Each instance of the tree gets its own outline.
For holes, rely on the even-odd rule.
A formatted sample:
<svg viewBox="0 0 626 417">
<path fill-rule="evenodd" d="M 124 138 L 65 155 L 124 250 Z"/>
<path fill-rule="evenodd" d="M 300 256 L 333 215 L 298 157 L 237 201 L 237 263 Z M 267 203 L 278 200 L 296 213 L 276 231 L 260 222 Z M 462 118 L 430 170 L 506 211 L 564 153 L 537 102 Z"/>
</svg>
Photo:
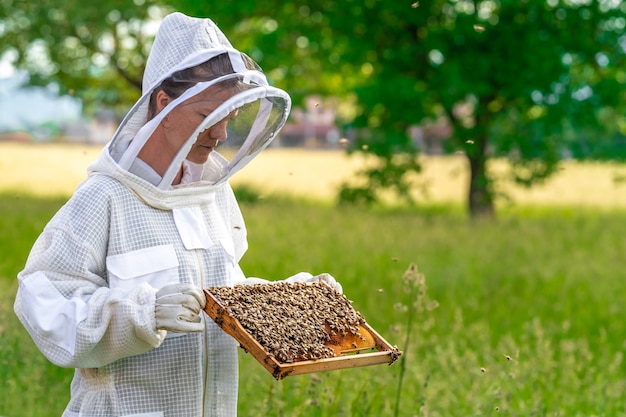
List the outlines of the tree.
<svg viewBox="0 0 626 417">
<path fill-rule="evenodd" d="M 487 159 L 498 156 L 508 158 L 512 167 L 509 177 L 517 183 L 530 186 L 554 173 L 563 154 L 578 138 L 575 132 L 588 131 L 597 137 L 596 144 L 606 140 L 599 128 L 621 125 L 621 134 L 626 133 L 622 113 L 626 99 L 624 15 L 626 4 L 618 1 L 570 0 L 494 0 L 474 1 L 470 0 L 386 2 L 372 0 L 363 2 L 347 1 L 324 5 L 333 40 L 340 45 L 350 45 L 341 59 L 365 66 L 369 75 L 359 80 L 357 92 L 361 110 L 356 123 L 384 131 L 387 137 L 398 138 L 409 125 L 431 119 L 445 118 L 453 128 L 453 135 L 449 143 L 451 150 L 462 151 L 467 157 L 470 169 L 468 208 L 472 216 L 491 216 L 494 212 L 494 179 L 487 169 Z M 384 153 L 380 151 L 381 159 L 388 160 Z"/>
<path fill-rule="evenodd" d="M 61 94 L 70 94 L 82 98 L 86 104 L 98 103 L 119 108 L 120 112 L 140 96 L 142 74 L 150 43 L 154 34 L 151 21 L 161 16 L 160 10 L 153 2 L 113 0 L 104 3 L 67 0 L 62 2 L 58 0 L 0 0 L 0 35 L 4 41 L 0 45 L 0 56 L 4 55 L 12 59 L 16 67 L 28 71 L 31 85 L 47 85 L 53 82 L 59 86 Z"/>
<path fill-rule="evenodd" d="M 475 217 L 494 215 L 495 180 L 511 180 L 526 187 L 547 178 L 556 171 L 563 156 L 575 150 L 575 157 L 597 157 L 615 134 L 626 134 L 626 118 L 622 115 L 626 103 L 625 20 L 626 4 L 616 0 L 449 0 L 415 1 L 347 0 L 340 2 L 313 0 L 299 6 L 289 2 L 238 2 L 238 6 L 209 6 L 189 1 L 176 3 L 197 13 L 214 14 L 221 21 L 228 14 L 234 19 L 225 23 L 274 21 L 272 33 L 248 32 L 250 48 L 268 52 L 256 57 L 270 73 L 280 74 L 280 81 L 292 93 L 322 92 L 346 98 L 355 93 L 358 104 L 351 125 L 367 128 L 368 135 L 359 136 L 352 150 L 376 155 L 380 163 L 363 171 L 367 181 L 363 187 L 346 186 L 342 191 L 345 197 L 375 202 L 379 189 L 394 188 L 400 196 L 409 196 L 410 174 L 421 170 L 415 159 L 415 145 L 407 136 L 408 127 L 427 121 L 445 119 L 454 130 L 447 143 L 448 151 L 466 154 L 470 171 L 467 200 L 469 213 Z M 488 160 L 495 156 L 509 159 L 511 169 L 506 179 L 496 178 L 488 169 Z M 613 151 L 602 158 L 623 158 L 626 154 Z"/>
<path fill-rule="evenodd" d="M 139 94 L 136 89 L 149 45 L 150 19 L 157 19 L 168 7 L 213 18 L 235 44 L 259 62 L 273 82 L 291 93 L 297 103 L 310 93 L 331 95 L 357 104 L 343 114 L 345 123 L 366 133 L 357 137 L 353 151 L 367 152 L 380 160 L 380 164 L 363 172 L 368 183 L 360 189 L 344 188 L 345 194 L 374 201 L 380 188 L 395 188 L 400 195 L 410 196 L 410 174 L 419 171 L 415 143 L 407 135 L 408 127 L 432 120 L 445 120 L 454 130 L 447 143 L 448 151 L 466 154 L 470 171 L 467 208 L 473 217 L 494 215 L 495 178 L 488 168 L 489 158 L 504 157 L 511 162 L 510 180 L 529 186 L 553 174 L 566 151 L 578 157 L 623 157 L 619 154 L 603 152 L 609 138 L 626 134 L 626 118 L 622 115 L 626 101 L 625 22 L 626 3 L 616 0 L 364 0 L 311 0 L 304 4 L 280 1 L 199 2 L 191 0 L 107 2 L 106 10 L 69 0 L 61 7 L 51 0 L 35 2 L 0 0 L 5 17 L 0 17 L 0 30 L 8 42 L 0 45 L 0 52 L 7 51 L 7 44 L 22 52 L 42 44 L 48 52 L 48 72 L 34 72 L 36 81 L 56 81 L 84 98 L 121 102 Z M 30 66 L 20 58 L 19 65 Z"/>
</svg>

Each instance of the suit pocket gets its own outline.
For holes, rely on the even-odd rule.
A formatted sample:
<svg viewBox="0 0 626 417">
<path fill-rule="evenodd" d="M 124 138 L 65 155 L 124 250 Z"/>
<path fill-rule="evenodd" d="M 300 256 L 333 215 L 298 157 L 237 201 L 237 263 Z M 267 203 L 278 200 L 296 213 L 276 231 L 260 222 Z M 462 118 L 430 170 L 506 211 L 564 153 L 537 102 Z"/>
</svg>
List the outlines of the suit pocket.
<svg viewBox="0 0 626 417">
<path fill-rule="evenodd" d="M 179 262 L 174 249 L 172 245 L 160 245 L 162 246 L 149 247 L 134 251 L 107 257 L 106 261 L 109 283 L 109 288 L 119 288 L 128 289 L 133 288 L 142 283 L 147 283 L 153 287 L 158 289 L 166 285 L 179 282 L 178 270 Z"/>
</svg>

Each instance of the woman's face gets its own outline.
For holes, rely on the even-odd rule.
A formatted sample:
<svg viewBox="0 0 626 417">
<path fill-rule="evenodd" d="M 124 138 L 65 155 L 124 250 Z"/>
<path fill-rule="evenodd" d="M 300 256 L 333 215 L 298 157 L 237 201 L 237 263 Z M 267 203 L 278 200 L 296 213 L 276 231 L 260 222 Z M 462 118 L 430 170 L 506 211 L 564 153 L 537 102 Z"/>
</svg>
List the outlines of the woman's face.
<svg viewBox="0 0 626 417">
<path fill-rule="evenodd" d="M 168 143 L 177 152 L 202 121 L 220 105 L 226 100 L 234 95 L 237 91 L 231 88 L 224 88 L 218 89 L 210 88 L 189 99 L 171 111 L 169 115 L 170 124 L 167 129 Z M 219 142 L 227 140 L 227 130 L 228 122 L 237 116 L 237 109 L 215 125 L 199 133 L 196 141 L 192 146 L 187 156 L 188 161 L 200 164 L 206 162 L 210 153 L 216 148 Z"/>
</svg>

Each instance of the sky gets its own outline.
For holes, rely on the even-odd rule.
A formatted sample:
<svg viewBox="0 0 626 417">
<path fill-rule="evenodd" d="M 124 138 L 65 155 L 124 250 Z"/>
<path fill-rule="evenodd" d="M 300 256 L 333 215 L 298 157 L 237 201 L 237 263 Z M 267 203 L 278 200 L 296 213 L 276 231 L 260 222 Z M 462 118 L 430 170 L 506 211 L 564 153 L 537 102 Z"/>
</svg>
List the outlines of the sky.
<svg viewBox="0 0 626 417">
<path fill-rule="evenodd" d="M 75 121 L 81 118 L 82 105 L 79 99 L 67 96 L 59 97 L 53 88 L 24 88 L 20 86 L 27 80 L 27 73 L 16 71 L 7 60 L 2 59 L 0 63 L 0 132 L 24 130 L 28 130 L 44 123 L 51 122 L 58 124 L 69 121 Z"/>
</svg>

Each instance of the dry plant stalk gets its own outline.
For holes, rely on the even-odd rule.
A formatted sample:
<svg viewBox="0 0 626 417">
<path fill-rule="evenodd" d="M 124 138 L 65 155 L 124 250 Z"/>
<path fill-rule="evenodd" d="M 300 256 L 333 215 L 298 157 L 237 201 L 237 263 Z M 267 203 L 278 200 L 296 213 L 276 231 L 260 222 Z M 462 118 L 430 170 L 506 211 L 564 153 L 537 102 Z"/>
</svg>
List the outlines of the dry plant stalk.
<svg viewBox="0 0 626 417">
<path fill-rule="evenodd" d="M 355 311 L 349 299 L 323 283 L 289 283 L 280 281 L 275 283 L 246 285 L 238 285 L 234 287 L 211 287 L 207 289 L 219 302 L 229 315 L 237 319 L 241 324 L 267 352 L 280 362 L 289 363 L 305 360 L 314 360 L 338 356 L 348 339 L 353 348 L 362 347 L 360 341 L 367 341 L 360 326 L 366 323 L 359 312 Z"/>
</svg>

